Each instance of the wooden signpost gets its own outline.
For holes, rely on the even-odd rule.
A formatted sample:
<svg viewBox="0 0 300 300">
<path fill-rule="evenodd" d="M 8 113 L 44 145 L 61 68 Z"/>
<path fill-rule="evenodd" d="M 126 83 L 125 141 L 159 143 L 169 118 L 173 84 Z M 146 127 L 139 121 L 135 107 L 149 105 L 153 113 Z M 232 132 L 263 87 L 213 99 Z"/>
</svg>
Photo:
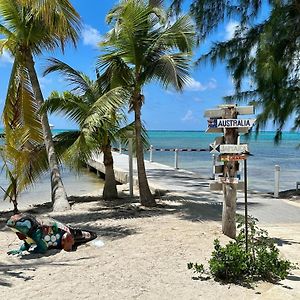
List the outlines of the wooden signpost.
<svg viewBox="0 0 300 300">
<path fill-rule="evenodd" d="M 220 161 L 224 162 L 228 162 L 231 161 L 229 162 L 237 161 L 235 162 L 247 159 L 247 155 L 245 154 L 238 154 L 232 155 L 224 154 L 226 155 L 221 155 L 219 156 L 220 160 Z"/>
<path fill-rule="evenodd" d="M 254 109 L 253 106 L 243 106 L 239 107 L 236 105 L 221 105 L 216 109 L 206 110 L 204 116 L 208 118 L 208 127 L 206 132 L 210 133 L 215 132 L 223 133 L 223 136 L 216 139 L 214 143 L 210 144 L 210 152 L 220 154 L 218 160 L 225 164 L 214 167 L 215 174 L 221 174 L 216 179 L 216 181 L 210 184 L 210 190 L 223 190 L 224 200 L 222 218 L 222 229 L 224 234 L 232 238 L 236 238 L 236 224 L 235 219 L 236 211 L 237 189 L 244 189 L 245 193 L 245 205 L 247 201 L 247 182 L 246 163 L 249 153 L 248 144 L 239 144 L 239 133 L 247 133 L 254 124 L 256 119 L 238 118 L 239 115 L 250 115 L 254 113 Z M 239 169 L 239 161 L 244 161 L 244 169 L 245 173 L 244 178 L 244 182 L 239 181 L 237 177 L 237 172 Z M 247 224 L 247 214 L 245 216 L 245 224 Z M 248 230 L 246 225 L 246 242 Z M 247 208 L 245 206 L 245 211 L 247 212 Z"/>
<path fill-rule="evenodd" d="M 210 153 L 230 153 L 234 154 L 239 153 L 244 153 L 248 152 L 248 145 L 246 144 L 235 145 L 225 144 L 218 145 L 214 144 L 210 144 Z"/>
</svg>

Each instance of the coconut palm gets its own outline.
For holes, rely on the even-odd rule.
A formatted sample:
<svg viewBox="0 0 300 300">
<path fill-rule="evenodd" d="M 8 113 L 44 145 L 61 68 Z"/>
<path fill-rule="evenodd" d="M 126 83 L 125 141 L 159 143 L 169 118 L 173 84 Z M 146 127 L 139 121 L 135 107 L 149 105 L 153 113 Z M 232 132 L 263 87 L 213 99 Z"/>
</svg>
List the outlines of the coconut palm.
<svg viewBox="0 0 300 300">
<path fill-rule="evenodd" d="M 159 5 L 161 1 L 146 1 L 130 0 L 122 2 L 117 6 L 111 10 L 107 17 L 108 23 L 112 25 L 111 31 L 107 34 L 105 42 L 101 43 L 105 54 L 99 57 L 98 66 L 101 71 L 104 71 L 105 78 L 108 78 L 113 86 L 121 85 L 125 87 L 130 91 L 131 97 L 129 105 L 129 110 L 134 111 L 137 165 L 140 196 L 141 205 L 152 206 L 156 204 L 153 196 L 150 191 L 145 171 L 143 147 L 141 140 L 141 131 L 142 127 L 141 114 L 142 106 L 145 100 L 143 93 L 143 89 L 146 84 L 155 81 L 159 82 L 165 89 L 171 86 L 178 90 L 182 90 L 183 86 L 189 79 L 189 65 L 191 57 L 191 52 L 195 42 L 193 24 L 188 16 L 182 16 L 175 23 L 170 24 L 164 11 Z"/>
<path fill-rule="evenodd" d="M 108 200 L 117 199 L 117 193 L 115 176 L 113 167 L 112 144 L 117 137 L 124 137 L 127 127 L 122 129 L 121 127 L 125 120 L 125 116 L 121 113 L 120 108 L 129 98 L 128 92 L 119 86 L 110 90 L 103 84 L 100 75 L 95 81 L 90 79 L 85 75 L 66 64 L 56 59 L 49 59 L 50 64 L 44 74 L 56 71 L 62 74 L 73 87 L 71 92 L 65 92 L 61 94 L 54 92 L 47 100 L 44 105 L 44 109 L 51 113 L 55 113 L 61 112 L 68 118 L 76 122 L 79 128 L 77 131 L 67 132 L 56 135 L 57 147 L 64 148 L 62 155 L 63 159 L 70 165 L 79 169 L 83 163 L 87 163 L 92 156 L 101 152 L 103 153 L 103 161 L 105 168 L 105 183 L 103 191 L 103 199 Z M 60 148 L 59 152 L 63 151 Z"/>
<path fill-rule="evenodd" d="M 80 24 L 79 16 L 68 0 L 53 0 L 49 1 L 39 0 L 0 0 L 0 32 L 5 38 L 0 41 L 0 51 L 8 50 L 15 60 L 7 96 L 4 113 L 4 119 L 7 119 L 8 128 L 17 128 L 21 125 L 17 123 L 9 123 L 11 120 L 10 116 L 16 101 L 13 96 L 18 83 L 13 79 L 17 76 L 19 80 L 25 80 L 26 90 L 31 93 L 31 100 L 35 102 L 36 110 L 40 109 L 44 101 L 34 64 L 34 58 L 40 55 L 44 51 L 52 50 L 59 47 L 63 50 L 66 43 L 70 40 L 75 45 L 78 35 Z M 39 118 L 44 138 L 44 142 L 48 156 L 49 165 L 51 172 L 51 196 L 54 210 L 62 210 L 70 208 L 60 174 L 58 161 L 54 150 L 54 146 L 50 128 L 48 118 L 46 113 L 40 113 Z M 31 116 L 34 124 L 36 121 L 36 116 L 31 114 L 32 111 L 24 112 L 29 120 Z M 34 132 L 35 127 L 31 125 L 30 130 L 31 134 L 36 135 Z M 6 133 L 8 138 L 9 130 Z M 23 74 L 23 76 L 18 76 L 18 74 Z"/>
</svg>

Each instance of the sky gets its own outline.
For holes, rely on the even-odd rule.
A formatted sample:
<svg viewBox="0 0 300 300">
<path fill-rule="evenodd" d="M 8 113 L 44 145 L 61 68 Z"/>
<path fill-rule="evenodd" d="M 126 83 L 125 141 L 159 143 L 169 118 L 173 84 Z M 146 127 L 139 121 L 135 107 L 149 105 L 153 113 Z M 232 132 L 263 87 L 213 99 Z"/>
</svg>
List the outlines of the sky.
<svg viewBox="0 0 300 300">
<path fill-rule="evenodd" d="M 147 129 L 152 130 L 205 130 L 207 126 L 207 121 L 204 117 L 204 111 L 215 107 L 223 102 L 223 96 L 230 95 L 233 91 L 233 83 L 230 75 L 226 70 L 225 64 L 218 63 L 213 69 L 209 64 L 195 68 L 194 66 L 191 71 L 191 81 L 189 85 L 185 87 L 183 92 L 179 93 L 172 89 L 166 90 L 154 83 L 149 84 L 144 88 L 145 102 L 142 111 L 142 117 Z M 36 65 L 42 90 L 46 99 L 53 90 L 61 91 L 70 89 L 65 83 L 63 78 L 54 73 L 43 77 L 42 73 L 47 65 L 47 58 L 52 57 L 56 57 L 72 66 L 72 67 L 85 73 L 92 78 L 95 78 L 94 70 L 96 61 L 100 53 L 99 47 L 97 45 L 101 40 L 109 28 L 105 22 L 105 17 L 107 13 L 118 1 L 110 0 L 71 0 L 71 2 L 82 17 L 83 26 L 79 42 L 76 49 L 70 45 L 66 49 L 64 54 L 58 51 L 51 53 L 44 53 L 44 55 L 35 58 Z M 229 20 L 226 24 L 220 26 L 220 30 L 206 42 L 195 49 L 194 60 L 198 58 L 200 54 L 207 52 L 213 40 L 223 41 L 233 36 L 235 28 L 238 23 L 234 20 Z M 13 60 L 6 51 L 0 58 L 0 110 L 2 111 Z M 76 128 L 76 124 L 60 115 L 50 115 L 50 123 L 53 124 L 55 129 L 69 129 Z M 129 115 L 129 120 L 133 117 Z"/>
</svg>

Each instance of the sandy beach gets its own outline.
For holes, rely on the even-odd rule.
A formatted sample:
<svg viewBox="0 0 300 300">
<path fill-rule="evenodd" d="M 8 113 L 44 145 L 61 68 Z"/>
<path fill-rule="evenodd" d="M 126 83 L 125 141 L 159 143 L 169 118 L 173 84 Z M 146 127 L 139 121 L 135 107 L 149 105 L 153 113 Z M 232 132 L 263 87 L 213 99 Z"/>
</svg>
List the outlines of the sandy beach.
<svg viewBox="0 0 300 300">
<path fill-rule="evenodd" d="M 72 211 L 60 214 L 51 212 L 48 204 L 38 206 L 28 212 L 38 215 L 48 215 L 68 224 L 97 231 L 98 236 L 97 240 L 81 246 L 74 252 L 51 250 L 44 255 L 26 254 L 20 257 L 6 255 L 7 250 L 18 248 L 21 242 L 14 233 L 5 227 L 5 220 L 11 213 L 1 213 L 0 234 L 0 277 L 1 299 L 8 300 L 18 295 L 18 299 L 86 299 L 283 299 L 300 299 L 300 271 L 296 270 L 285 280 L 275 285 L 263 282 L 256 282 L 250 287 L 231 284 L 225 285 L 212 279 L 204 280 L 196 280 L 191 277 L 195 276 L 187 267 L 187 262 L 200 262 L 207 266 L 207 262 L 213 249 L 213 239 L 218 238 L 225 244 L 228 240 L 221 232 L 221 223 L 219 217 L 214 217 L 215 205 L 203 211 L 202 206 L 197 207 L 193 201 L 188 201 L 174 194 L 168 194 L 160 198 L 158 207 L 151 209 L 140 207 L 137 199 L 131 200 L 124 192 L 121 199 L 106 204 L 96 192 L 86 196 L 72 197 Z M 278 238 L 281 254 L 295 262 L 300 262 L 299 248 L 300 236 L 298 224 L 280 224 L 280 226 L 266 226 L 271 236 Z"/>
</svg>

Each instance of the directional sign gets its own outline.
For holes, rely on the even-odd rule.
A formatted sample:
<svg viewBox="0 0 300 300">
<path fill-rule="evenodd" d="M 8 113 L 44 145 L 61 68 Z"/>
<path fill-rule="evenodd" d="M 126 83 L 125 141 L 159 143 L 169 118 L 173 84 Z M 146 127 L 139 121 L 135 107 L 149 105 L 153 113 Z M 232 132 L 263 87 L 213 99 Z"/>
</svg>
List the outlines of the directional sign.
<svg viewBox="0 0 300 300">
<path fill-rule="evenodd" d="M 238 128 L 245 127 L 250 128 L 254 125 L 255 121 L 255 119 L 209 119 L 208 122 L 208 127 L 211 128 Z"/>
<path fill-rule="evenodd" d="M 234 145 L 228 144 L 224 144 L 219 146 L 219 152 L 222 153 L 237 153 L 248 152 L 248 145 L 246 144 Z"/>
<path fill-rule="evenodd" d="M 243 154 L 240 154 L 236 155 L 220 155 L 219 157 L 221 162 L 222 161 L 236 161 L 243 160 L 247 159 L 247 155 Z"/>
<path fill-rule="evenodd" d="M 228 184 L 238 184 L 239 181 L 238 178 L 233 177 L 235 178 L 222 177 L 218 177 L 218 181 L 219 183 Z"/>
<path fill-rule="evenodd" d="M 213 109 L 205 111 L 204 116 L 204 117 L 211 118 L 219 118 L 223 116 L 224 114 L 224 109 L 229 107 L 228 105 L 226 106 L 218 106 L 221 107 L 217 109 Z M 254 114 L 254 107 L 252 106 L 242 106 L 238 107 L 235 107 L 236 110 L 239 115 L 249 115 Z"/>
<path fill-rule="evenodd" d="M 211 154 L 212 153 L 234 153 L 238 154 L 244 152 L 248 152 L 248 145 L 246 144 L 234 145 L 236 144 L 221 144 L 223 145 L 210 144 L 209 149 Z"/>
</svg>

